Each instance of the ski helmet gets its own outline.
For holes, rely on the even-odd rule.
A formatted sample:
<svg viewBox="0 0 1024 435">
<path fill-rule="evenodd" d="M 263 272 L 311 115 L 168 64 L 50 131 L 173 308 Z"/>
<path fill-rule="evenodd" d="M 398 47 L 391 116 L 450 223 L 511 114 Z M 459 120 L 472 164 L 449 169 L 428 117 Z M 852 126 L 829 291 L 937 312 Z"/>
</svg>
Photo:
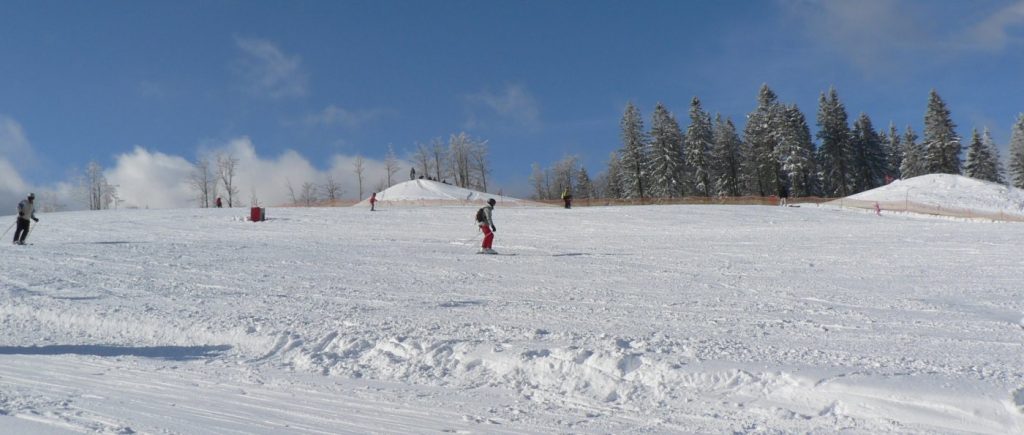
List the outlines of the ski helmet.
<svg viewBox="0 0 1024 435">
<path fill-rule="evenodd" d="M 489 205 L 494 206 L 496 204 L 496 200 L 493 198 L 489 198 L 487 202 Z"/>
</svg>

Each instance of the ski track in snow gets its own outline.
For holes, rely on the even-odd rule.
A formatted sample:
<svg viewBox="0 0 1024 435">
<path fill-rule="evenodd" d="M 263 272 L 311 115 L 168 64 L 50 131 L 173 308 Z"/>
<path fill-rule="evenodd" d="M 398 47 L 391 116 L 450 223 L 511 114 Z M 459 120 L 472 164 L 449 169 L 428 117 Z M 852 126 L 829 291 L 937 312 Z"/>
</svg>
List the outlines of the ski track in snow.
<svg viewBox="0 0 1024 435">
<path fill-rule="evenodd" d="M 515 256 L 475 255 L 480 239 L 471 220 L 473 207 L 397 208 L 374 214 L 360 208 L 268 210 L 268 222 L 241 222 L 242 210 L 130 210 L 50 214 L 30 247 L 7 246 L 0 278 L 0 321 L 6 334 L 0 345 L 0 427 L 15 420 L 31 431 L 217 433 L 486 432 L 490 433 L 603 432 L 947 432 L 1024 433 L 1024 306 L 1019 248 L 1024 226 L 851 213 L 823 207 L 685 206 L 497 209 L 495 249 Z"/>
</svg>

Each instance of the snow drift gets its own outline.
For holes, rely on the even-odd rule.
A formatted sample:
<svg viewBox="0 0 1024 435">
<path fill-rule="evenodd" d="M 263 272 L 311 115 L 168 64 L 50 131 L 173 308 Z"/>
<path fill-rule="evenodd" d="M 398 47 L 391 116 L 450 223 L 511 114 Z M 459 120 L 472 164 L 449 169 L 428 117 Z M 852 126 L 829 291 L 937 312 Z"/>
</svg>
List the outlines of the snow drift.
<svg viewBox="0 0 1024 435">
<path fill-rule="evenodd" d="M 403 182 L 377 193 L 378 206 L 413 206 L 436 205 L 452 206 L 459 205 L 483 205 L 487 199 L 494 198 L 500 206 L 546 206 L 545 204 L 497 194 L 490 194 L 430 180 L 418 179 Z M 369 200 L 366 199 L 354 205 L 360 207 L 369 207 Z"/>
</svg>

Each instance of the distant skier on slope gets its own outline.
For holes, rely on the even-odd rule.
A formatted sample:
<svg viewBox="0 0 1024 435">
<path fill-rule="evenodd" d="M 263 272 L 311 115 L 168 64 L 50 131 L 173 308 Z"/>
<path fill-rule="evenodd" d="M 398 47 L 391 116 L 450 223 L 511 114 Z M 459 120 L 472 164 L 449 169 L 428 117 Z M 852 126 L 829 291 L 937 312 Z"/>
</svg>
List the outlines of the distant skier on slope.
<svg viewBox="0 0 1024 435">
<path fill-rule="evenodd" d="M 498 254 L 492 248 L 492 244 L 496 228 L 493 222 L 493 209 L 496 203 L 494 197 L 487 200 L 488 205 L 479 209 L 476 215 L 476 222 L 484 236 L 479 254 Z"/>
<path fill-rule="evenodd" d="M 566 209 L 570 209 L 571 207 L 572 194 L 569 191 L 567 187 L 563 192 L 561 196 L 564 202 L 564 208 Z"/>
<path fill-rule="evenodd" d="M 375 204 L 377 201 L 376 196 L 376 192 L 375 192 L 373 193 L 372 193 L 370 199 L 369 197 L 369 202 L 371 205 L 371 211 L 375 211 Z"/>
<path fill-rule="evenodd" d="M 13 243 L 19 245 L 24 245 L 30 226 L 29 219 L 39 223 L 39 219 L 34 216 L 34 194 L 30 193 L 26 200 L 22 200 L 18 205 L 18 215 L 16 223 L 17 227 L 14 234 Z"/>
</svg>

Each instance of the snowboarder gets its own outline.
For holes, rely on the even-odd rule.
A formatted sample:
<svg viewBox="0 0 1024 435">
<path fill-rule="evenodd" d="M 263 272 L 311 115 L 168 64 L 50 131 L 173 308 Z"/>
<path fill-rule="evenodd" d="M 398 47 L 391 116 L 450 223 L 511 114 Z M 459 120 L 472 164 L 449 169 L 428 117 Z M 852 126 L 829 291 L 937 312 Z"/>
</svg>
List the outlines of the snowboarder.
<svg viewBox="0 0 1024 435">
<path fill-rule="evenodd" d="M 375 192 L 373 193 L 372 193 L 370 199 L 369 197 L 369 201 L 371 205 L 371 211 L 375 211 L 375 204 L 377 201 L 376 196 L 376 192 Z"/>
<path fill-rule="evenodd" d="M 569 209 L 571 208 L 571 204 L 572 196 L 566 187 L 563 192 L 561 196 L 564 202 L 564 208 Z"/>
<path fill-rule="evenodd" d="M 484 254 L 498 254 L 492 248 L 492 244 L 494 237 L 494 232 L 496 232 L 496 228 L 493 222 L 492 214 L 496 201 L 493 197 L 487 200 L 487 205 L 478 210 L 476 217 L 477 224 L 484 235 L 480 251 L 477 253 Z"/>
<path fill-rule="evenodd" d="M 19 245 L 24 245 L 30 226 L 29 219 L 39 223 L 39 219 L 34 216 L 34 194 L 30 193 L 26 200 L 21 201 L 18 205 L 18 210 L 17 227 L 14 234 L 13 243 Z"/>
<path fill-rule="evenodd" d="M 217 197 L 215 203 L 216 207 L 218 208 L 222 208 L 222 201 L 221 197 Z"/>
</svg>

